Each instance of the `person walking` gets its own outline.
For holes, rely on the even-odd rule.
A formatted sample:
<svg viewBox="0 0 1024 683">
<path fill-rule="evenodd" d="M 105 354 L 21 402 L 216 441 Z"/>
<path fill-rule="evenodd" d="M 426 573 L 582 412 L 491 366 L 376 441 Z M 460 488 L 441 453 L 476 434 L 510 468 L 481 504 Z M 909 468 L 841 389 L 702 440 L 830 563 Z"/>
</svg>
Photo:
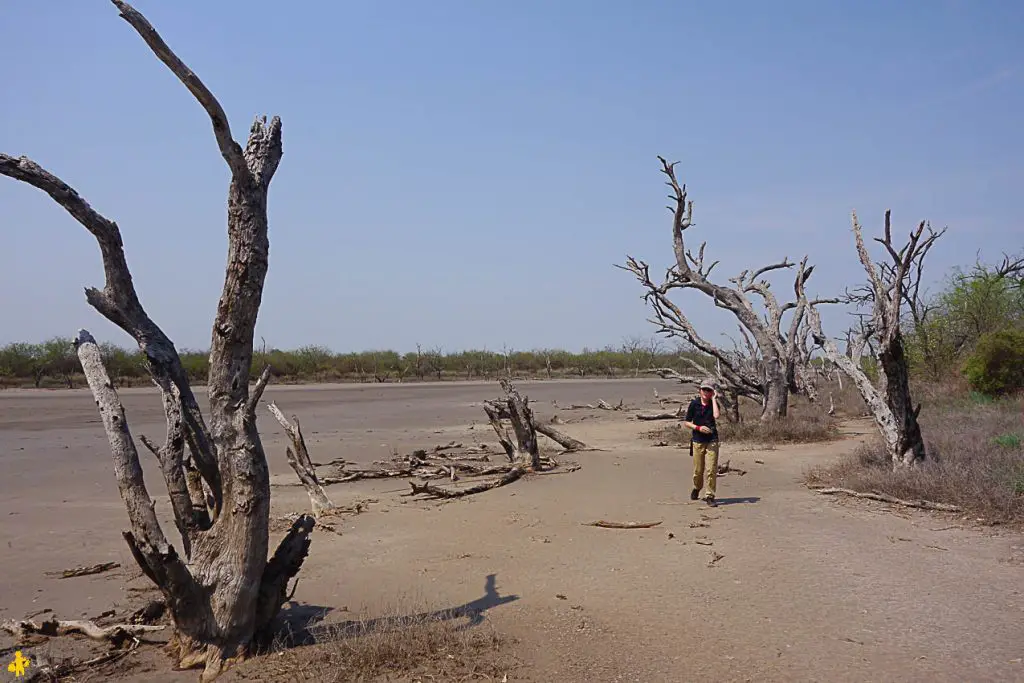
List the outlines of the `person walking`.
<svg viewBox="0 0 1024 683">
<path fill-rule="evenodd" d="M 700 384 L 698 397 L 690 402 L 682 424 L 692 430 L 691 445 L 691 453 L 693 461 L 693 487 L 689 498 L 695 501 L 699 499 L 702 487 L 705 491 L 705 502 L 712 507 L 716 507 L 716 486 L 719 450 L 720 445 L 716 419 L 721 415 L 714 386 L 708 379 Z"/>
</svg>

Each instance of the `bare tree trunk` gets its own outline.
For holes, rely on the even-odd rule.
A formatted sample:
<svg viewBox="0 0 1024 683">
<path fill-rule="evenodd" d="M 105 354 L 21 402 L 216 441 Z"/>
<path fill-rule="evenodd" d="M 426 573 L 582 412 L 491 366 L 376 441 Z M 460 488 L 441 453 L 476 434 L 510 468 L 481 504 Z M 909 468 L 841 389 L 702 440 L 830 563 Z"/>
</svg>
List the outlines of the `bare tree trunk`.
<svg viewBox="0 0 1024 683">
<path fill-rule="evenodd" d="M 790 391 L 790 384 L 784 372 L 776 371 L 767 377 L 765 401 L 761 417 L 762 422 L 772 421 L 786 417 L 788 410 L 788 402 Z"/>
<path fill-rule="evenodd" d="M 909 384 L 909 373 L 902 335 L 898 330 L 889 343 L 880 348 L 878 355 L 882 379 L 882 389 L 886 403 L 896 422 L 897 433 L 889 453 L 896 465 L 909 466 L 925 457 L 925 446 L 918 418 L 921 406 L 914 407 Z"/>
<path fill-rule="evenodd" d="M 741 420 L 739 401 L 740 396 L 735 390 L 727 392 L 726 399 L 723 403 L 726 410 L 727 419 L 728 417 L 733 422 L 738 424 Z"/>
<path fill-rule="evenodd" d="M 202 105 L 210 119 L 218 147 L 232 174 L 228 195 L 228 263 L 212 332 L 208 384 L 210 424 L 205 422 L 173 343 L 146 313 L 135 290 L 118 226 L 91 208 L 74 189 L 26 157 L 16 159 L 0 153 L 0 173 L 45 191 L 92 234 L 100 247 L 106 281 L 103 290 L 86 289 L 87 302 L 136 340 L 163 398 L 167 422 L 166 444 L 156 449 L 176 522 L 183 538 L 184 559 L 164 535 L 143 479 L 137 451 L 117 394 L 102 361 L 101 351 L 88 331 L 80 330 L 75 346 L 110 442 L 117 481 L 132 527 L 123 534 L 140 569 L 163 593 L 175 628 L 169 646 L 181 668 L 204 667 L 202 681 L 215 679 L 226 663 L 245 657 L 256 638 L 266 634 L 285 599 L 288 581 L 296 575 L 308 551 L 313 517 L 300 516 L 268 562 L 270 489 L 266 458 L 256 425 L 255 409 L 270 376 L 262 376 L 249 394 L 254 331 L 268 264 L 267 193 L 282 154 L 280 119 L 259 119 L 253 124 L 244 150 L 232 137 L 225 113 L 211 92 L 173 52 L 142 15 L 123 0 L 112 0 L 122 16 Z"/>
<path fill-rule="evenodd" d="M 290 422 L 274 402 L 268 403 L 268 409 L 282 426 L 292 443 L 291 447 L 286 447 L 286 453 L 289 464 L 296 473 L 300 481 L 306 489 L 314 515 L 319 515 L 326 510 L 332 510 L 336 507 L 326 493 L 317 477 L 316 472 L 305 443 L 298 418 L 294 415 Z"/>
</svg>

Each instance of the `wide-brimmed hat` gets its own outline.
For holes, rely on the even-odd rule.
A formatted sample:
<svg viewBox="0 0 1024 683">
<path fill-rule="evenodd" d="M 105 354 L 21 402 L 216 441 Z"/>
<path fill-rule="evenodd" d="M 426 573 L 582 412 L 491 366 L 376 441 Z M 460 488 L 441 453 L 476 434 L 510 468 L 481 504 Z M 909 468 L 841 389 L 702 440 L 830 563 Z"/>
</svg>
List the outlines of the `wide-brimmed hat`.
<svg viewBox="0 0 1024 683">
<path fill-rule="evenodd" d="M 700 389 L 707 389 L 714 390 L 714 385 L 711 380 L 707 379 L 701 382 L 699 386 Z"/>
</svg>

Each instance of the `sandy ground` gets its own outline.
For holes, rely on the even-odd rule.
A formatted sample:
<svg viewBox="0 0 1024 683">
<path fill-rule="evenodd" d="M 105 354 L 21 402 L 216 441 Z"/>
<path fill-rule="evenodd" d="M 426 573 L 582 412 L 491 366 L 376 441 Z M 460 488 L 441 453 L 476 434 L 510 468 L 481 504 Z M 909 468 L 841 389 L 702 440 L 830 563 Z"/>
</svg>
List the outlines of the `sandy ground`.
<svg viewBox="0 0 1024 683">
<path fill-rule="evenodd" d="M 970 520 L 836 500 L 811 493 L 798 482 L 804 468 L 848 452 L 871 425 L 849 424 L 850 437 L 840 443 L 760 450 L 723 443 L 723 458 L 749 472 L 719 478 L 719 509 L 688 502 L 690 460 L 685 450 L 657 446 L 640 435 L 657 426 L 605 411 L 558 411 L 568 433 L 604 450 L 574 456 L 584 467 L 575 473 L 533 478 L 465 500 L 444 504 L 404 499 L 407 484 L 396 480 L 336 485 L 328 490 L 337 503 L 376 497 L 368 512 L 343 518 L 337 525 L 342 535 L 317 531 L 295 598 L 306 607 L 328 609 L 327 620 L 385 613 L 404 601 L 414 609 L 441 609 L 476 601 L 490 627 L 515 639 L 515 655 L 523 664 L 508 681 L 1024 681 L 1024 630 L 1020 536 L 971 526 Z M 119 534 L 127 519 L 114 482 L 105 438 L 90 395 L 83 391 L 0 391 L 0 451 L 5 475 L 0 481 L 1 619 L 19 618 L 48 607 L 64 617 L 92 616 L 127 601 L 125 573 L 136 574 Z M 271 387 L 266 397 L 301 418 L 314 459 L 372 460 L 450 440 L 495 442 L 479 404 L 498 393 L 494 383 Z M 554 414 L 553 398 L 564 404 L 605 400 L 652 408 L 652 388 L 667 393 L 664 382 L 619 380 L 520 383 L 542 418 Z M 308 502 L 285 464 L 283 434 L 266 412 L 260 419 L 274 477 L 275 515 L 301 510 Z M 121 392 L 133 431 L 159 439 L 163 431 L 158 397 L 147 389 Z M 126 571 L 63 581 L 44 572 L 107 561 L 121 562 Z M 649 530 L 608 530 L 581 525 L 597 519 L 664 522 Z M 193 681 L 196 674 L 163 672 L 141 675 L 146 680 Z M 152 458 L 146 458 L 147 481 L 155 494 L 161 480 Z"/>
</svg>

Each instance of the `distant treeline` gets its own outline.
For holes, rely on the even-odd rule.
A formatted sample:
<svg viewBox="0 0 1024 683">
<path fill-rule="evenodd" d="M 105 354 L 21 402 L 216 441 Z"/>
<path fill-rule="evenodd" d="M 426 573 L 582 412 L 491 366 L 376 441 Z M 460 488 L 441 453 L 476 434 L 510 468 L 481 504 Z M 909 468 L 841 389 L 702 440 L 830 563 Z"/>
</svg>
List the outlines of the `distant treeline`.
<svg viewBox="0 0 1024 683">
<path fill-rule="evenodd" d="M 323 346 L 305 346 L 294 350 L 258 349 L 254 355 L 254 375 L 268 364 L 277 383 L 316 382 L 390 382 L 493 379 L 503 376 L 540 378 L 635 377 L 654 367 L 669 367 L 679 370 L 691 370 L 677 350 L 669 351 L 658 339 L 632 339 L 618 346 L 576 353 L 557 349 L 489 351 L 481 350 L 446 352 L 440 349 L 422 349 L 402 354 L 389 350 L 337 353 Z M 0 348 L 0 386 L 49 388 L 84 386 L 84 379 L 70 339 L 56 338 L 42 343 L 12 343 Z M 149 380 L 140 352 L 104 343 L 103 350 L 109 374 L 118 386 L 145 385 Z M 204 383 L 208 373 L 208 355 L 206 351 L 184 350 L 179 354 L 191 382 Z M 692 359 L 701 360 L 700 353 L 685 352 Z"/>
</svg>

